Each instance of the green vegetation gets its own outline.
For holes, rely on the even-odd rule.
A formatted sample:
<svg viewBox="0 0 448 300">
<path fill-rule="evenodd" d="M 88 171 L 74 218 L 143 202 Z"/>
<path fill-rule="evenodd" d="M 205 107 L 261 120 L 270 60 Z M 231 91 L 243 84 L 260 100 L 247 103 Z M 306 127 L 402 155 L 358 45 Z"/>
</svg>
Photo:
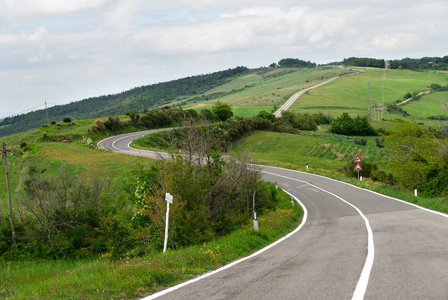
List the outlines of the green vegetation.
<svg viewBox="0 0 448 300">
<path fill-rule="evenodd" d="M 358 116 L 351 118 L 346 112 L 339 117 L 334 119 L 331 124 L 330 132 L 337 134 L 347 135 L 364 136 L 371 136 L 376 135 L 376 133 L 372 126 L 371 126 L 367 116 L 362 117 Z"/>
<path fill-rule="evenodd" d="M 370 96 L 373 109 L 372 116 L 374 127 L 387 127 L 386 123 L 380 122 L 382 110 L 381 106 L 383 94 L 383 77 L 384 79 L 384 120 L 409 119 L 413 117 L 420 122 L 428 122 L 428 115 L 437 114 L 441 111 L 440 101 L 447 99 L 447 92 L 443 91 L 439 92 L 435 91 L 430 94 L 423 94 L 419 100 L 414 100 L 398 106 L 410 114 L 406 117 L 395 111 L 387 112 L 387 106 L 397 104 L 397 98 L 401 102 L 405 93 L 423 92 L 429 90 L 429 86 L 434 83 L 445 86 L 448 80 L 448 74 L 440 72 L 415 72 L 403 70 L 390 70 L 368 69 L 354 76 L 342 77 L 316 89 L 311 90 L 303 95 L 292 105 L 290 109 L 301 113 L 314 113 L 323 112 L 328 113 L 336 117 L 347 112 L 351 117 L 369 115 L 368 87 L 367 83 L 370 82 Z M 435 124 L 431 120 L 428 124 Z"/>
<path fill-rule="evenodd" d="M 291 58 L 287 58 L 285 59 L 281 59 L 278 63 L 278 64 L 280 67 L 299 68 L 312 68 L 316 67 L 316 64 L 309 61 L 305 61 L 298 59 Z"/>
<path fill-rule="evenodd" d="M 304 132 L 300 135 L 292 135 L 269 132 L 254 132 L 246 135 L 241 139 L 234 143 L 234 149 L 246 149 L 251 152 L 257 163 L 265 165 L 274 165 L 299 170 L 306 171 L 306 164 L 310 165 L 308 171 L 334 178 L 416 203 L 423 206 L 440 211 L 448 212 L 448 204 L 445 199 L 448 194 L 446 179 L 448 178 L 446 161 L 448 144 L 446 137 L 440 137 L 434 132 L 417 125 L 415 121 L 398 123 L 398 128 L 382 138 L 374 137 L 367 137 L 361 138 L 336 135 L 323 132 Z M 362 167 L 366 171 L 362 173 L 366 179 L 362 183 L 349 179 L 357 176 L 353 169 L 353 161 L 357 154 L 363 159 Z M 414 185 L 419 187 L 419 196 L 416 200 L 411 196 Z M 440 134 L 445 132 L 443 127 Z"/>
<path fill-rule="evenodd" d="M 277 209 L 259 216 L 259 232 L 255 233 L 250 222 L 244 224 L 237 230 L 212 242 L 196 245 L 177 250 L 168 250 L 167 253 L 155 252 L 139 257 L 127 257 L 114 261 L 107 252 L 95 259 L 83 260 L 44 260 L 0 261 L 0 296 L 10 299 L 26 299 L 30 298 L 47 299 L 63 298 L 67 299 L 132 298 L 144 296 L 166 287 L 192 278 L 201 273 L 217 268 L 237 259 L 247 255 L 265 246 L 294 229 L 302 217 L 299 207 L 292 208 L 289 195 L 276 188 L 274 194 L 278 199 Z"/>
<path fill-rule="evenodd" d="M 365 58 L 361 58 L 351 57 L 343 60 L 343 65 L 348 66 L 372 67 L 377 68 L 383 68 L 385 67 L 385 63 L 384 59 Z"/>
<path fill-rule="evenodd" d="M 139 87 L 117 94 L 86 99 L 60 106 L 55 106 L 48 109 L 48 115 L 50 119 L 57 120 L 61 120 L 69 115 L 71 119 L 75 120 L 100 117 L 121 114 L 125 111 L 137 110 L 142 112 L 147 109 L 156 108 L 171 104 L 180 98 L 184 98 L 203 93 L 215 87 L 223 84 L 232 78 L 248 71 L 247 67 L 237 67 L 235 68 L 204 75 L 193 76 L 168 82 Z M 0 126 L 5 125 L 6 127 L 0 129 L 0 136 L 21 132 L 35 128 L 47 123 L 46 113 L 43 109 L 29 113 L 7 118 L 0 122 Z"/>
<path fill-rule="evenodd" d="M 206 93 L 212 95 L 218 93 L 222 93 L 220 97 L 210 96 L 208 100 L 190 99 L 193 101 L 201 103 L 213 103 L 219 100 L 230 104 L 234 107 L 280 106 L 295 93 L 300 90 L 317 84 L 334 77 L 341 76 L 353 73 L 353 71 L 334 67 L 318 67 L 314 69 L 304 68 L 305 69 L 288 68 L 265 68 L 253 70 L 253 71 L 213 89 Z"/>
<path fill-rule="evenodd" d="M 429 69 L 436 70 L 448 70 L 448 55 L 443 57 L 424 57 L 420 59 L 415 59 L 407 58 L 399 60 L 393 60 L 389 61 L 390 69 L 398 69 L 421 70 L 425 70 Z"/>
</svg>

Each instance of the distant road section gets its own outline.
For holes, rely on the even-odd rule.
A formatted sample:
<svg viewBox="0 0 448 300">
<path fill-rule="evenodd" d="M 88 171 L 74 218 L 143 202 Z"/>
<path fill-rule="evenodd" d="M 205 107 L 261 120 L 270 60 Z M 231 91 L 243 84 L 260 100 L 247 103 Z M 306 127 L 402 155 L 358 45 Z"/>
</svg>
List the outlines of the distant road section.
<svg viewBox="0 0 448 300">
<path fill-rule="evenodd" d="M 280 117 L 282 111 L 286 111 L 296 100 L 299 97 L 304 93 L 314 88 L 321 86 L 330 82 L 340 77 L 334 77 L 326 81 L 311 87 L 307 88 L 296 93 L 289 98 L 286 102 L 286 103 L 281 106 L 274 114 L 276 117 Z"/>
</svg>

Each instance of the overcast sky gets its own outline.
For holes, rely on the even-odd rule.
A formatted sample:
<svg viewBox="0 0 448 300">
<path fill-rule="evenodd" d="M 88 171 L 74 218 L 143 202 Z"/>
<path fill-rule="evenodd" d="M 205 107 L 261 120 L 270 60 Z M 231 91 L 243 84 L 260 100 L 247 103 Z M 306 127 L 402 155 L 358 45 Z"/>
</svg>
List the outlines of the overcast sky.
<svg viewBox="0 0 448 300">
<path fill-rule="evenodd" d="M 36 107 L 43 108 L 45 100 L 50 105 L 61 104 L 101 95 L 117 93 L 134 87 L 242 66 L 251 68 L 266 66 L 283 58 L 297 58 L 318 63 L 337 61 L 353 56 L 393 59 L 448 55 L 448 0 L 442 0 L 275 0 L 146 0 L 0 0 L 0 117 L 27 111 Z"/>
</svg>

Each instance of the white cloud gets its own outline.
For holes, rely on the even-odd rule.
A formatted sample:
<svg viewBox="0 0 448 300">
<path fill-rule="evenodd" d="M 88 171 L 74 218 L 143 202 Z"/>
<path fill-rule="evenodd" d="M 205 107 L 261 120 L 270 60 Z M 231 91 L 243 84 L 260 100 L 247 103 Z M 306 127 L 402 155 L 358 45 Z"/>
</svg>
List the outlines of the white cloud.
<svg viewBox="0 0 448 300">
<path fill-rule="evenodd" d="M 0 2 L 0 7 L 3 12 L 16 18 L 40 15 L 45 14 L 56 14 L 61 13 L 76 12 L 88 9 L 97 8 L 103 6 L 108 0 L 36 0 L 4 0 Z"/>
<path fill-rule="evenodd" d="M 273 1 L 263 0 L 172 0 L 168 1 L 142 0 L 80 0 L 76 1 L 40 0 L 0 0 L 0 93 L 8 106 L 0 109 L 22 111 L 31 106 L 36 92 L 52 102 L 72 101 L 109 92 L 114 93 L 131 87 L 243 65 L 257 67 L 288 57 L 295 57 L 321 63 L 339 60 L 352 56 L 392 58 L 427 56 L 447 56 L 448 2 L 438 0 L 380 1 L 286 0 Z M 33 78 L 32 85 L 24 77 Z"/>
</svg>

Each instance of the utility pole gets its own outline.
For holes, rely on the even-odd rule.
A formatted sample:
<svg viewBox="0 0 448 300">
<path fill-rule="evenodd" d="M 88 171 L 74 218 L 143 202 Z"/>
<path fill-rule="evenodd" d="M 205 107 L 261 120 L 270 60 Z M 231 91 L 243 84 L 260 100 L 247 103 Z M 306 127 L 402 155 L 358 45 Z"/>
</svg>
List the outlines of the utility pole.
<svg viewBox="0 0 448 300">
<path fill-rule="evenodd" d="M 367 87 L 368 91 L 368 108 L 369 120 L 372 121 L 372 106 L 371 102 L 370 87 L 370 81 L 368 81 L 367 83 L 368 89 Z"/>
<path fill-rule="evenodd" d="M 6 144 L 7 143 L 3 142 L 1 151 L 2 153 L 5 165 L 6 182 L 7 186 L 8 198 L 9 211 L 10 215 L 10 220 L 12 235 L 12 239 L 14 247 L 15 248 L 17 247 L 16 240 L 15 230 L 13 218 L 13 214 L 11 196 L 10 186 L 9 179 L 9 173 L 7 161 L 7 155 Z"/>
<path fill-rule="evenodd" d="M 385 63 L 385 68 L 383 72 L 383 79 L 382 96 L 382 106 L 381 119 L 385 118 L 384 117 L 384 93 L 385 81 L 387 65 L 387 60 Z"/>
<path fill-rule="evenodd" d="M 47 125 L 50 125 L 49 116 L 48 115 L 48 111 L 47 102 L 45 101 L 46 114 L 47 118 Z"/>
</svg>

